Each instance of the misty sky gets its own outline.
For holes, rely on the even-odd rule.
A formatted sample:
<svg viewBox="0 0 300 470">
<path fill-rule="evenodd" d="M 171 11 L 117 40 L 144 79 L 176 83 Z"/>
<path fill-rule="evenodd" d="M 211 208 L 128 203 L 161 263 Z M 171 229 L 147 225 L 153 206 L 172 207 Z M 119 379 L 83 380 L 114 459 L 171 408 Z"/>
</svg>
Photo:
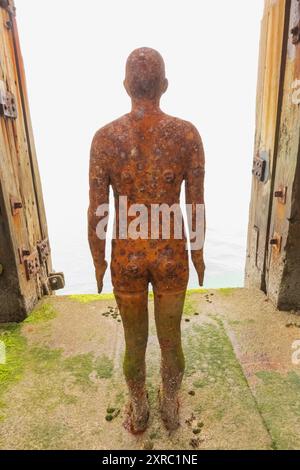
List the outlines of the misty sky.
<svg viewBox="0 0 300 470">
<path fill-rule="evenodd" d="M 34 131 L 43 186 L 55 269 L 64 271 L 67 278 L 67 292 L 95 292 L 92 263 L 87 244 L 86 214 L 88 203 L 88 162 L 91 139 L 97 129 L 130 110 L 130 101 L 122 86 L 126 58 L 133 49 L 143 46 L 156 48 L 164 56 L 170 88 L 161 103 L 165 112 L 193 122 L 201 132 L 206 152 L 206 194 L 208 231 L 206 248 L 207 286 L 241 285 L 243 276 L 253 152 L 256 86 L 260 24 L 263 8 L 263 0 L 214 0 L 159 0 L 146 1 L 142 0 L 88 0 L 84 2 L 77 0 L 15 0 L 20 35 L 26 71 Z M 105 280 L 105 291 L 111 290 L 109 272 Z M 192 273 L 190 287 L 196 287 Z"/>
</svg>

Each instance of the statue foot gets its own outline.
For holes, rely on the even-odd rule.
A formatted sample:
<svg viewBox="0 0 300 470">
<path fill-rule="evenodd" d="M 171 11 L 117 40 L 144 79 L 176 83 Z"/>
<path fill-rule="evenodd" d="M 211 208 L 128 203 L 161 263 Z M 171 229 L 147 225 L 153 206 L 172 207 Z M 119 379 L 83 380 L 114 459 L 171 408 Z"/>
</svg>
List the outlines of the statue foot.
<svg viewBox="0 0 300 470">
<path fill-rule="evenodd" d="M 160 390 L 159 395 L 160 407 L 161 417 L 164 423 L 167 430 L 171 432 L 175 431 L 179 428 L 180 424 L 179 415 L 179 401 L 177 397 L 171 398 L 163 397 Z"/>
<path fill-rule="evenodd" d="M 126 417 L 124 422 L 124 426 L 126 430 L 135 435 L 141 434 L 146 431 L 149 419 L 150 413 L 149 408 L 148 397 L 141 401 L 136 405 L 132 401 L 128 404 L 127 408 Z"/>
</svg>

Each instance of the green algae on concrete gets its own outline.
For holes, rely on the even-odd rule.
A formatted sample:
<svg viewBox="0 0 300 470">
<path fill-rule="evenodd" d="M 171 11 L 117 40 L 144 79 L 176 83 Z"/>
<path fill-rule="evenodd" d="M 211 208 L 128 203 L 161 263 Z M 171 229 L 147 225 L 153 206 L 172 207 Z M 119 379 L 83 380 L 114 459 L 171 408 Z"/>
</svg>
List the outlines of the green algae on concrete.
<svg viewBox="0 0 300 470">
<path fill-rule="evenodd" d="M 112 359 L 110 359 L 107 355 L 103 354 L 102 355 L 96 358 L 95 360 L 95 364 L 94 364 L 97 375 L 98 378 L 103 379 L 108 379 L 112 378 L 114 369 L 114 365 Z"/>
<path fill-rule="evenodd" d="M 212 323 L 196 324 L 192 325 L 193 334 L 185 335 L 184 339 L 185 343 L 186 365 L 186 374 L 191 375 L 200 371 L 207 381 L 217 380 L 223 383 L 227 381 L 231 376 L 240 383 L 247 385 L 243 372 L 236 358 L 230 341 L 222 324 L 219 320 Z"/>
<path fill-rule="evenodd" d="M 193 388 L 198 399 L 197 404 L 193 410 L 194 414 L 201 414 L 201 419 L 215 428 L 215 434 L 224 433 L 225 428 L 228 432 L 227 442 L 231 441 L 230 433 L 235 433 L 238 427 L 241 431 L 239 448 L 267 448 L 271 448 L 271 442 L 265 430 L 254 399 L 240 365 L 236 358 L 232 345 L 227 335 L 222 322 L 216 318 L 202 324 L 194 323 L 184 331 L 184 350 L 186 361 L 186 379 L 189 392 Z M 227 445 L 232 448 L 230 444 Z"/>
<path fill-rule="evenodd" d="M 260 379 L 255 388 L 255 393 L 257 402 L 273 440 L 275 448 L 279 450 L 300 450 L 300 374 L 294 371 L 289 372 L 286 374 L 273 371 L 260 371 L 255 374 Z"/>
<path fill-rule="evenodd" d="M 92 302 L 71 302 L 69 297 L 54 297 L 48 301 L 59 314 L 47 323 L 47 333 L 42 321 L 33 326 L 27 325 L 16 331 L 24 342 L 20 377 L 8 387 L 0 399 L 5 405 L 5 418 L 0 427 L 0 448 L 33 449 L 141 449 L 145 440 L 154 440 L 154 448 L 178 450 L 190 449 L 190 440 L 195 437 L 193 429 L 186 424 L 192 413 L 196 416 L 196 422 L 205 423 L 200 435 L 201 441 L 200 448 L 228 449 L 239 448 L 271 448 L 271 442 L 232 349 L 221 322 L 211 316 L 212 312 L 233 301 L 231 296 L 218 296 L 218 291 L 213 291 L 218 301 L 208 305 L 201 291 L 189 293 L 187 297 L 192 304 L 187 310 L 192 313 L 199 312 L 200 316 L 189 316 L 190 323 L 183 322 L 184 349 L 187 367 L 181 397 L 181 427 L 174 436 L 169 436 L 161 423 L 157 393 L 160 383 L 159 365 L 160 353 L 156 335 L 150 336 L 147 357 L 147 379 L 151 409 L 149 429 L 145 435 L 137 438 L 130 435 L 123 429 L 124 407 L 127 397 L 126 388 L 122 370 L 122 357 L 124 348 L 122 328 L 98 314 L 98 308 L 105 309 L 110 303 L 105 300 L 101 303 L 101 296 L 94 296 L 94 300 L 100 301 L 96 309 Z M 110 423 L 105 420 L 108 408 L 122 409 L 119 417 Z M 150 323 L 154 328 L 153 313 L 153 303 L 150 303 Z M 99 338 L 93 336 L 94 331 L 99 331 Z M 195 391 L 195 396 L 188 395 L 191 390 Z"/>
<path fill-rule="evenodd" d="M 41 305 L 37 308 L 28 316 L 24 322 L 24 324 L 34 324 L 42 322 L 47 322 L 54 319 L 57 315 L 57 311 L 54 308 L 50 303 L 46 303 Z"/>
<path fill-rule="evenodd" d="M 105 300 L 110 301 L 115 299 L 114 294 L 89 294 L 87 295 L 70 295 L 69 298 L 82 304 L 87 304 L 99 301 L 103 301 Z"/>
<path fill-rule="evenodd" d="M 4 419 L 4 414 L 6 406 L 4 395 L 8 388 L 21 379 L 24 371 L 25 358 L 24 356 L 26 348 L 26 339 L 20 334 L 21 326 L 17 324 L 6 325 L 0 326 L 0 340 L 5 344 L 6 360 L 5 364 L 0 364 L 0 420 Z"/>
<path fill-rule="evenodd" d="M 25 447 L 34 450 L 47 450 L 56 447 L 58 443 L 62 441 L 68 430 L 68 427 L 62 423 L 52 423 L 47 421 L 43 422 L 37 423 L 32 426 L 30 436 L 27 437 Z"/>
<path fill-rule="evenodd" d="M 65 391 L 66 380 L 70 380 L 71 388 L 75 385 L 82 388 L 95 387 L 92 375 L 93 371 L 96 379 L 107 379 L 113 376 L 113 362 L 107 355 L 103 354 L 98 357 L 91 353 L 64 357 L 64 349 L 50 348 L 47 344 L 43 345 L 44 337 L 44 331 L 43 324 L 57 318 L 57 312 L 51 304 L 41 304 L 28 318 L 23 324 L 0 325 L 0 341 L 4 342 L 6 353 L 6 363 L 0 365 L 0 420 L 3 421 L 10 413 L 11 406 L 9 396 L 9 392 L 18 382 L 22 382 L 27 376 L 32 376 L 30 388 L 26 388 L 23 396 L 27 398 L 25 407 L 34 414 L 34 409 L 39 410 L 42 405 L 45 410 L 51 410 L 62 404 L 74 404 L 77 400 L 75 396 Z M 34 333 L 37 342 L 28 341 L 31 333 L 24 335 L 26 325 L 36 325 Z M 41 336 L 41 342 L 37 339 Z"/>
<path fill-rule="evenodd" d="M 76 301 L 82 304 L 87 304 L 99 301 L 104 301 L 115 300 L 115 297 L 113 293 L 108 293 L 110 294 L 91 294 L 71 295 L 67 296 L 72 300 Z M 205 289 L 191 289 L 187 291 L 187 297 L 188 297 L 193 294 L 204 294 L 209 292 L 209 290 Z M 153 291 L 149 291 L 149 299 L 150 301 L 154 299 L 154 296 Z"/>
<path fill-rule="evenodd" d="M 25 365 L 28 359 L 27 354 L 27 340 L 22 334 L 22 325 L 18 324 L 0 325 L 0 340 L 4 343 L 6 352 L 6 363 L 0 365 L 0 398 L 9 386 L 15 382 L 21 379 Z M 49 302 L 41 305 L 32 312 L 24 322 L 24 324 L 35 324 L 49 321 L 53 319 L 58 315 L 54 308 Z M 34 350 L 32 353 L 31 359 L 34 359 Z"/>
<path fill-rule="evenodd" d="M 189 291 L 188 291 L 186 295 L 184 307 L 183 315 L 188 316 L 192 316 L 197 310 L 197 304 L 193 298 L 192 296 L 193 292 Z"/>
<path fill-rule="evenodd" d="M 230 296 L 235 290 L 235 288 L 221 288 L 217 290 L 218 293 L 224 296 Z"/>
<path fill-rule="evenodd" d="M 87 353 L 89 354 L 84 354 L 70 357 L 64 360 L 63 365 L 64 369 L 68 371 L 72 374 L 75 379 L 75 383 L 79 385 L 86 386 L 90 386 L 94 384 L 91 380 L 91 375 L 95 370 L 96 374 L 96 379 L 108 379 L 112 377 L 113 373 L 113 361 L 108 357 L 104 354 L 99 357 L 95 358 L 92 353 Z"/>
<path fill-rule="evenodd" d="M 75 380 L 75 384 L 83 386 L 83 387 L 92 385 L 90 378 L 90 376 L 93 371 L 93 362 L 94 358 L 92 352 L 87 354 L 83 354 L 69 357 L 65 359 L 62 366 L 66 371 L 70 372 Z"/>
</svg>

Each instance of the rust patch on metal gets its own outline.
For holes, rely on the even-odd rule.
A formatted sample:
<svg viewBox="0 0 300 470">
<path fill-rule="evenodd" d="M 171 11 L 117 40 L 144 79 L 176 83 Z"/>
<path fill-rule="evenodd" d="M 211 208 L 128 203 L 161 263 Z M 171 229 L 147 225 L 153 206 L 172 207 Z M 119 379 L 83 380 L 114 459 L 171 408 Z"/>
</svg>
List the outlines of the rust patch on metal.
<svg viewBox="0 0 300 470">
<path fill-rule="evenodd" d="M 279 254 L 281 252 L 282 244 L 282 237 L 280 234 L 276 233 L 274 233 L 274 234 L 270 241 L 270 245 L 272 246 L 273 251 Z"/>
<path fill-rule="evenodd" d="M 287 194 L 287 186 L 281 186 L 275 191 L 274 195 L 277 199 L 279 203 L 284 205 L 286 204 Z"/>
<path fill-rule="evenodd" d="M 40 265 L 39 256 L 37 250 L 32 253 L 24 258 L 24 262 L 27 279 L 28 281 L 36 277 L 40 270 Z"/>
<path fill-rule="evenodd" d="M 39 254 L 40 263 L 43 264 L 47 261 L 51 253 L 50 245 L 49 242 L 48 238 L 44 240 L 37 244 L 37 250 Z"/>
<path fill-rule="evenodd" d="M 13 216 L 16 216 L 18 213 L 19 215 L 20 210 L 23 209 L 23 203 L 19 200 L 21 199 L 12 196 L 10 199 L 11 207 L 11 211 Z"/>
<path fill-rule="evenodd" d="M 292 37 L 292 43 L 293 45 L 297 45 L 300 41 L 300 20 L 297 25 L 293 27 L 291 31 Z"/>
</svg>

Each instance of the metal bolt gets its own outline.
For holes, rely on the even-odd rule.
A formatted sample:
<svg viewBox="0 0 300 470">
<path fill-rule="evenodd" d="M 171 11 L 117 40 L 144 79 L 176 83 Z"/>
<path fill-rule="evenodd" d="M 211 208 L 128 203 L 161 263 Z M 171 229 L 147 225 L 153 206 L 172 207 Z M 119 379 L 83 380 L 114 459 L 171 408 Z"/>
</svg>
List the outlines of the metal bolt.
<svg viewBox="0 0 300 470">
<path fill-rule="evenodd" d="M 300 39 L 300 31 L 299 24 L 292 28 L 291 32 L 292 36 L 292 41 L 293 45 L 297 45 L 299 43 Z"/>
</svg>

